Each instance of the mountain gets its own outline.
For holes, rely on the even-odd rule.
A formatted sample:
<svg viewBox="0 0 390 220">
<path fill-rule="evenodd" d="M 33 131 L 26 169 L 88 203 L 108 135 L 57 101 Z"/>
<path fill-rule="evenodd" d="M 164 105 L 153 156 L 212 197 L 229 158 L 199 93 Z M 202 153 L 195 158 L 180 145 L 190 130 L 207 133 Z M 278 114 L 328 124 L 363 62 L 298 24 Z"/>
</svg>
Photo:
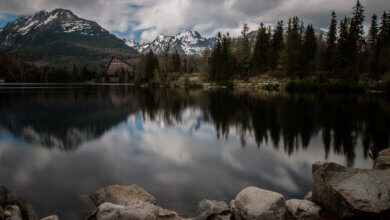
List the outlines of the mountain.
<svg viewBox="0 0 390 220">
<path fill-rule="evenodd" d="M 137 51 L 126 45 L 123 41 L 100 26 L 95 22 L 83 19 L 78 17 L 69 10 L 63 9 L 56 9 L 50 12 L 42 11 L 28 15 L 22 15 L 14 21 L 7 24 L 0 32 L 0 45 L 4 48 L 10 47 L 14 48 L 11 52 L 22 54 L 25 60 L 34 62 L 56 64 L 83 63 L 90 63 L 104 65 L 114 56 L 127 60 L 131 59 L 139 54 Z"/>
<path fill-rule="evenodd" d="M 160 34 L 152 42 L 139 43 L 133 40 L 129 40 L 123 39 L 126 44 L 130 47 L 136 50 L 141 53 L 145 53 L 151 50 L 155 53 L 161 55 L 169 43 L 171 54 L 177 50 L 179 54 L 192 55 L 197 56 L 201 56 L 206 48 L 212 49 L 215 44 L 217 39 L 216 37 L 208 38 L 203 37 L 196 31 L 186 30 L 188 31 L 181 32 L 175 36 L 167 36 Z M 249 32 L 249 37 L 254 44 L 257 34 L 257 30 Z M 316 34 L 320 34 L 326 36 L 326 32 L 320 29 L 315 29 Z M 233 37 L 232 40 L 237 41 L 239 37 Z"/>
<path fill-rule="evenodd" d="M 126 44 L 141 53 L 145 53 L 151 50 L 157 54 L 162 54 L 167 46 L 170 45 L 170 52 L 174 52 L 176 51 L 180 54 L 193 55 L 197 56 L 201 56 L 203 52 L 206 48 L 212 48 L 216 42 L 216 38 L 206 38 L 202 36 L 196 31 L 186 30 L 188 31 L 181 32 L 175 36 L 166 36 L 161 34 L 156 37 L 156 39 L 150 42 L 144 43 L 141 44 L 131 40 L 125 40 Z"/>
</svg>

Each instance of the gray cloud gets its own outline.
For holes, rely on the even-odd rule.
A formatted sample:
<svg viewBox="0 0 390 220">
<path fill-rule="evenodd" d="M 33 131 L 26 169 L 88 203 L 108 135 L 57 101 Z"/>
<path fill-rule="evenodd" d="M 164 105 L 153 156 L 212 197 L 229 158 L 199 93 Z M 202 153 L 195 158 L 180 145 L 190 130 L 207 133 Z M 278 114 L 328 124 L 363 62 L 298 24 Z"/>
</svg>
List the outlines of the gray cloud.
<svg viewBox="0 0 390 220">
<path fill-rule="evenodd" d="M 257 28 L 258 22 L 272 23 L 280 19 L 286 19 L 295 15 L 305 20 L 305 23 L 311 23 L 320 28 L 327 28 L 331 11 L 335 10 L 339 18 L 346 16 L 350 16 L 355 0 L 282 0 L 143 0 L 114 0 L 110 1 L 100 0 L 4 0 L 0 10 L 0 14 L 8 13 L 17 14 L 29 13 L 43 9 L 49 10 L 60 7 L 70 9 L 81 17 L 96 21 L 108 30 L 128 33 L 131 38 L 138 31 L 143 32 L 141 36 L 142 40 L 152 40 L 158 33 L 174 34 L 181 30 L 192 27 L 207 35 L 213 35 L 218 31 L 229 31 L 234 35 L 238 35 L 243 22 L 249 23 L 252 30 Z M 381 14 L 390 8 L 390 2 L 386 0 L 362 0 L 368 18 L 374 13 Z M 367 18 L 366 23 L 370 23 Z"/>
</svg>

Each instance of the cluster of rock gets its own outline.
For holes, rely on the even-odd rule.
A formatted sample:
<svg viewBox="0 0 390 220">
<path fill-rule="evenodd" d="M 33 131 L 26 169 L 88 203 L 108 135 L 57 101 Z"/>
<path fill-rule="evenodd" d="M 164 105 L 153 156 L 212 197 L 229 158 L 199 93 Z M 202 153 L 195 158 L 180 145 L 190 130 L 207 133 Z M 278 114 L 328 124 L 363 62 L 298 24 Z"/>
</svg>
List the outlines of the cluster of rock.
<svg viewBox="0 0 390 220">
<path fill-rule="evenodd" d="M 303 200 L 296 199 L 286 200 L 281 194 L 255 187 L 244 188 L 229 205 L 225 202 L 219 201 L 204 200 L 199 203 L 199 216 L 192 219 L 203 220 L 226 220 L 230 219 L 243 220 L 261 219 L 268 220 L 304 220 L 327 219 L 390 219 L 390 150 L 385 150 L 380 153 L 372 170 L 349 168 L 333 163 L 320 161 L 312 165 L 313 179 L 313 189 Z M 92 220 L 129 219 L 160 219 L 173 220 L 184 219 L 175 212 L 158 207 L 153 196 L 137 186 L 123 186 L 115 185 L 99 190 L 90 197 L 98 207 L 88 219 Z"/>
<path fill-rule="evenodd" d="M 313 179 L 313 190 L 302 200 L 296 199 L 286 200 L 281 194 L 255 187 L 244 188 L 228 206 L 227 202 L 206 200 L 201 201 L 198 206 L 199 215 L 192 220 L 226 220 L 230 219 L 243 220 L 291 220 L 340 219 L 371 219 L 390 220 L 390 149 L 381 152 L 376 160 L 372 170 L 349 168 L 333 163 L 320 161 L 312 165 Z M 139 220 L 143 219 L 164 220 L 183 220 L 177 212 L 165 209 L 158 206 L 154 197 L 141 188 L 135 185 L 129 186 L 114 185 L 99 190 L 90 196 L 97 208 L 86 220 Z M 13 195 L 3 186 L 0 190 L 0 220 L 37 219 L 31 205 L 22 199 Z M 56 220 L 58 216 L 50 216 L 43 220 Z"/>
</svg>

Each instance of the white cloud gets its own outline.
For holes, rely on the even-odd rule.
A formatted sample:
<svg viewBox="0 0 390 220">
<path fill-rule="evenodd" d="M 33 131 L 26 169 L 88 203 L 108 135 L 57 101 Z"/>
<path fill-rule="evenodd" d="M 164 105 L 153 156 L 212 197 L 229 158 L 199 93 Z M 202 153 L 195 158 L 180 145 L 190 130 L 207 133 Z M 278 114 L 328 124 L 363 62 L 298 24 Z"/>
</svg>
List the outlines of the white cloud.
<svg viewBox="0 0 390 220">
<path fill-rule="evenodd" d="M 141 40 L 151 40 L 158 34 L 175 34 L 184 29 L 193 28 L 206 35 L 214 35 L 219 31 L 224 32 L 229 31 L 234 35 L 239 34 L 243 21 L 256 26 L 251 29 L 256 29 L 257 24 L 261 21 L 266 23 L 295 16 L 305 19 L 305 23 L 311 23 L 320 28 L 327 28 L 331 11 L 335 10 L 339 18 L 350 14 L 355 0 L 282 0 L 143 0 L 114 0 L 110 1 L 100 0 L 28 0 L 4 0 L 0 13 L 7 13 L 22 14 L 43 9 L 50 10 L 56 8 L 68 8 L 81 17 L 96 21 L 108 30 L 128 33 L 129 37 L 134 37 L 136 31 L 142 31 Z M 368 18 L 374 13 L 380 14 L 390 8 L 389 0 L 362 0 Z M 366 19 L 367 24 L 370 19 Z"/>
</svg>

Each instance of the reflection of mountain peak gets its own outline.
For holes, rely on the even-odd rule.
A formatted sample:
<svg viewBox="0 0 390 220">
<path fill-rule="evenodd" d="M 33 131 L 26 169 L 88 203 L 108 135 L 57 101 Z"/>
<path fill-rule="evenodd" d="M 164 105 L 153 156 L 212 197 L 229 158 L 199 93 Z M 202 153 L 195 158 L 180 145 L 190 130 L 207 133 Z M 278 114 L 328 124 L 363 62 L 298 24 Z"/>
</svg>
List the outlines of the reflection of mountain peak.
<svg viewBox="0 0 390 220">
<path fill-rule="evenodd" d="M 69 93 L 50 94 L 44 93 L 24 93 L 25 97 L 20 97 L 16 100 L 15 97 L 4 97 L 5 94 L 0 95 L 6 100 L 3 104 L 7 104 L 7 108 L 0 108 L 0 126 L 12 133 L 17 137 L 20 137 L 29 143 L 37 144 L 52 148 L 57 148 L 67 150 L 76 148 L 84 142 L 98 137 L 119 123 L 126 120 L 129 114 L 135 113 L 135 104 L 133 99 L 128 97 L 123 93 L 102 89 L 94 95 L 88 94 L 88 91 L 77 93 L 67 90 Z M 71 94 L 75 95 L 72 98 Z"/>
</svg>

